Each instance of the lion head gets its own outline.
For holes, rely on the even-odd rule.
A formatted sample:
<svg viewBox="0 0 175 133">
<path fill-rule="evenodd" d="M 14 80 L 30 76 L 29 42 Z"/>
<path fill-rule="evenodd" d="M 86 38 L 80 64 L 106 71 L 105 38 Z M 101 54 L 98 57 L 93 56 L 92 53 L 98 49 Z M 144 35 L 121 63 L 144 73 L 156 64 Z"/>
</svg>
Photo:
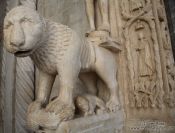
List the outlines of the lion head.
<svg viewBox="0 0 175 133">
<path fill-rule="evenodd" d="M 44 32 L 44 19 L 33 9 L 28 7 L 22 6 L 18 6 L 10 11 L 6 16 L 4 22 L 4 45 L 8 52 L 15 54 L 15 56 L 24 57 L 30 55 L 39 45 L 43 36 Z"/>
</svg>

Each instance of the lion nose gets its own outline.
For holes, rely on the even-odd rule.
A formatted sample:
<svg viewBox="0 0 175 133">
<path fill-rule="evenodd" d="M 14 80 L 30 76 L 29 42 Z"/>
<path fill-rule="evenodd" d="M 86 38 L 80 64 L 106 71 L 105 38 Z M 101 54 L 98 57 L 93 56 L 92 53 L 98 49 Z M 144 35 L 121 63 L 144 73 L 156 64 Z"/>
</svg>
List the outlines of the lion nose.
<svg viewBox="0 0 175 133">
<path fill-rule="evenodd" d="M 24 44 L 24 33 L 20 25 L 20 24 L 17 23 L 16 25 L 15 23 L 11 33 L 11 40 L 10 44 L 14 46 L 18 46 L 16 47 L 21 46 Z"/>
<path fill-rule="evenodd" d="M 20 46 L 21 46 L 25 43 L 17 43 L 11 42 L 10 44 L 13 46 L 17 47 Z"/>
</svg>

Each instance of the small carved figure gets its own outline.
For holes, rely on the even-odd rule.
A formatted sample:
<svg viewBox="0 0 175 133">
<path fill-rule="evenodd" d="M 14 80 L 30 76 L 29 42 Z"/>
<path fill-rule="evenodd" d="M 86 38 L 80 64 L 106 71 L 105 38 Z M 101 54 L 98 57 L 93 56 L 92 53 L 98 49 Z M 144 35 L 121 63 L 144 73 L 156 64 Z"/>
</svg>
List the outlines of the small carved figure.
<svg viewBox="0 0 175 133">
<path fill-rule="evenodd" d="M 78 110 L 83 116 L 87 116 L 91 115 L 98 114 L 106 112 L 106 109 L 105 104 L 101 99 L 96 96 L 91 95 L 87 94 L 86 94 L 82 96 L 78 96 L 75 101 L 75 105 L 77 106 Z"/>
<path fill-rule="evenodd" d="M 145 1 L 143 0 L 129 0 L 130 2 L 129 1 L 130 7 L 130 11 L 132 12 L 136 10 L 139 10 L 143 8 L 145 4 Z"/>
<path fill-rule="evenodd" d="M 119 109 L 118 90 L 117 80 L 116 79 L 117 67 L 115 58 L 112 52 L 104 48 L 97 46 L 95 46 L 86 40 L 81 39 L 73 30 L 64 25 L 60 24 L 47 20 L 42 17 L 33 9 L 28 7 L 22 6 L 18 6 L 10 11 L 5 17 L 4 26 L 4 36 L 5 46 L 8 51 L 16 56 L 21 57 L 30 56 L 33 61 L 39 70 L 39 81 L 38 90 L 36 95 L 36 99 L 29 107 L 28 115 L 37 110 L 43 109 L 43 106 L 47 105 L 45 110 L 50 113 L 58 114 L 58 117 L 61 112 L 67 112 L 63 120 L 60 114 L 59 122 L 60 121 L 71 119 L 74 115 L 75 108 L 73 100 L 73 91 L 75 87 L 76 82 L 80 73 L 96 72 L 96 73 L 106 84 L 110 92 L 110 96 L 109 100 L 106 104 L 107 108 L 112 112 L 114 112 Z M 60 76 L 59 77 L 60 85 L 58 97 L 52 101 L 48 104 L 50 96 L 51 89 L 53 85 L 56 75 Z M 85 80 L 82 82 L 89 82 L 94 79 L 84 78 Z"/>
<path fill-rule="evenodd" d="M 130 12 L 133 13 L 137 11 L 140 11 L 138 12 L 142 11 L 142 10 L 145 6 L 146 4 L 150 3 L 150 0 L 129 0 L 129 2 Z"/>
<path fill-rule="evenodd" d="M 91 31 L 100 30 L 109 32 L 110 28 L 108 13 L 109 0 L 86 0 L 86 11 L 90 26 L 90 33 Z M 96 4 L 98 4 L 101 17 L 102 23 L 98 28 L 97 30 L 96 26 L 96 22 L 95 24 L 97 15 L 95 8 L 96 6 Z"/>
<path fill-rule="evenodd" d="M 142 30 L 140 31 L 138 31 L 138 44 L 137 42 L 138 46 L 137 44 L 136 50 L 138 53 L 138 62 L 139 76 L 149 76 L 153 75 L 154 69 L 153 60 L 151 54 L 150 43 L 149 41 L 145 36 Z"/>
</svg>

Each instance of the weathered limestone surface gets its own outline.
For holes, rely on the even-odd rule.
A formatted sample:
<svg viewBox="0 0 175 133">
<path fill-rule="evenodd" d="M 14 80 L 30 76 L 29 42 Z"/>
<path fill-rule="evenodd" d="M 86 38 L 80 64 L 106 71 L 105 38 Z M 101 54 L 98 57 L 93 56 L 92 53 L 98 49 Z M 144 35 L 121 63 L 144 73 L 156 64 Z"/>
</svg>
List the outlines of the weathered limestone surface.
<svg viewBox="0 0 175 133">
<path fill-rule="evenodd" d="M 108 133 L 119 133 L 116 131 L 121 131 L 123 127 L 123 115 L 122 111 L 117 111 L 116 113 L 110 114 L 112 113 L 106 114 L 104 114 L 95 116 L 91 116 L 83 118 L 77 118 L 77 119 L 66 122 L 64 122 L 60 125 L 56 131 L 56 133 Z"/>
<path fill-rule="evenodd" d="M 167 24 L 163 1 L 161 0 L 153 1 L 155 0 L 123 0 L 119 1 L 113 0 L 108 0 L 113 4 L 109 6 L 112 13 L 110 16 L 110 23 L 112 23 L 113 29 L 112 27 L 111 35 L 119 41 L 121 42 L 123 50 L 117 57 L 119 66 L 119 85 L 121 89 L 124 99 L 123 99 L 125 110 L 126 115 L 127 113 L 126 123 L 126 132 L 132 132 L 131 128 L 127 128 L 133 125 L 128 121 L 132 120 L 132 123 L 139 122 L 142 123 L 145 119 L 151 121 L 156 119 L 156 120 L 165 122 L 168 125 L 174 125 L 174 120 L 168 118 L 174 118 L 174 104 L 172 95 L 173 95 L 174 81 L 173 70 L 174 64 L 173 57 Z M 64 12 L 66 16 L 74 13 L 69 11 L 73 8 L 75 8 L 78 3 L 82 3 L 77 8 L 83 8 L 84 12 L 86 4 L 84 2 L 74 1 L 66 1 L 62 2 L 58 1 L 54 1 L 57 2 L 66 4 L 66 7 L 72 7 L 67 9 L 62 7 L 56 8 L 60 12 Z M 80 31 L 82 27 L 86 27 L 87 31 L 86 29 L 79 33 L 84 33 L 90 30 L 90 26 L 87 25 L 88 19 L 85 23 L 78 20 L 78 24 L 82 26 L 75 30 Z M 52 15 L 48 15 L 50 11 L 50 7 L 46 1 L 45 3 L 46 7 L 40 6 L 39 11 L 42 10 L 42 12 L 47 11 L 47 16 L 45 13 L 45 16 L 52 18 Z M 73 20 L 77 18 L 83 18 L 87 14 L 82 12 L 79 14 L 74 16 Z M 70 27 L 75 24 L 67 22 L 63 18 L 56 21 L 62 21 L 63 23 L 67 23 Z M 148 124 L 150 122 L 145 122 Z"/>
<path fill-rule="evenodd" d="M 85 84 L 79 80 L 76 81 L 76 91 L 74 91 L 75 107 L 78 111 L 82 113 L 82 118 L 75 118 L 72 120 L 62 122 L 57 129 L 58 133 L 80 132 L 91 133 L 107 133 L 105 132 L 113 133 L 115 125 L 120 133 L 139 133 L 143 132 L 156 133 L 174 133 L 175 129 L 175 96 L 175 66 L 172 51 L 172 49 L 163 0 L 76 0 L 38 0 L 37 7 L 38 12 L 47 19 L 67 25 L 78 33 L 78 36 L 83 39 L 87 36 L 87 41 L 91 43 L 95 46 L 102 47 L 112 52 L 115 56 L 117 63 L 117 68 L 118 72 L 116 75 L 119 87 L 119 100 L 121 104 L 121 110 L 114 114 L 106 114 L 105 104 L 110 95 L 106 86 L 102 81 L 97 80 L 95 87 L 90 83 Z M 25 121 L 19 121 L 21 117 L 20 114 L 21 110 L 25 116 L 27 107 L 33 98 L 34 90 L 38 92 L 37 88 L 41 87 L 39 84 L 39 76 L 38 72 L 36 74 L 36 87 L 34 87 L 34 71 L 38 71 L 33 66 L 32 63 L 27 61 L 31 67 L 23 65 L 26 61 L 17 59 L 8 55 L 6 59 L 8 66 L 8 73 L 5 72 L 5 78 L 9 77 L 10 83 L 6 78 L 4 88 L 10 88 L 3 94 L 14 96 L 10 100 L 6 100 L 5 108 L 9 114 L 5 122 L 6 132 L 11 133 L 14 128 L 18 131 L 25 129 L 24 125 Z M 29 111 L 33 111 L 32 106 L 37 110 L 32 117 L 41 122 L 42 127 L 48 127 L 48 123 L 56 123 L 54 127 L 57 127 L 59 115 L 49 114 L 48 109 L 52 111 L 58 106 L 52 106 L 60 103 L 57 97 L 60 90 L 59 76 L 55 81 L 50 99 L 50 103 L 46 109 L 41 109 L 38 103 L 31 105 Z M 28 69 L 23 71 L 31 79 L 22 81 L 20 77 L 21 71 L 20 66 Z M 95 93 L 88 90 L 89 84 L 91 88 L 101 88 L 97 95 L 93 95 L 87 96 L 86 94 L 90 92 Z M 104 13 L 100 12 L 100 6 L 109 12 L 106 15 L 109 20 L 105 20 L 105 26 L 101 22 Z M 22 91 L 30 92 L 31 96 L 25 104 L 23 101 L 26 96 L 22 96 Z M 33 84 L 29 89 L 21 87 L 21 83 L 28 81 Z M 15 98 L 17 95 L 16 99 L 25 105 L 24 109 L 16 103 L 12 102 Z M 48 129 L 44 129 L 37 132 L 55 133 L 55 130 Z M 68 111 L 64 110 L 65 114 L 72 111 L 67 105 L 66 107 Z M 96 80 L 93 75 L 89 74 L 89 79 Z M 16 123 L 11 124 L 14 115 L 16 119 Z M 98 108 L 104 114 L 98 115 Z M 103 58 L 105 62 L 111 59 L 111 58 Z M 52 120 L 45 124 L 49 117 Z M 17 74 L 14 73 L 12 68 L 15 68 Z M 14 107 L 17 113 L 13 113 Z M 10 76 L 11 71 L 14 76 Z M 49 82 L 45 85 L 50 86 Z M 18 64 L 17 69 L 14 67 Z M 109 4 L 102 5 L 107 2 Z M 15 83 L 15 87 L 11 84 Z M 17 90 L 15 94 L 13 90 Z M 47 117 L 39 117 L 43 115 Z M 120 130 L 122 126 L 124 130 Z M 41 96 L 44 94 L 40 92 Z M 124 121 L 124 128 L 122 125 Z M 18 100 L 22 98 L 23 100 Z"/>
<path fill-rule="evenodd" d="M 44 18 L 36 11 L 33 3 L 24 4 L 21 6 L 17 6 L 8 12 L 4 20 L 4 47 L 8 52 L 13 54 L 17 57 L 25 57 L 29 56 L 33 61 L 39 71 L 38 80 L 38 89 L 36 92 L 35 100 L 29 105 L 27 113 L 27 124 L 29 129 L 36 132 L 42 128 L 43 130 L 56 129 L 61 123 L 75 118 L 76 113 L 84 111 L 85 113 L 84 120 L 86 115 L 93 115 L 101 113 L 101 114 L 115 112 L 121 110 L 120 97 L 118 82 L 116 77 L 117 73 L 117 63 L 113 51 L 120 52 L 120 49 L 114 45 L 119 45 L 121 44 L 113 40 L 106 28 L 91 32 L 94 34 L 88 33 L 87 37 L 82 38 L 73 30 L 67 26 Z M 74 95 L 74 91 L 77 89 L 76 84 L 79 78 L 83 82 L 87 89 L 84 93 L 87 95 Z M 50 101 L 50 95 L 56 76 L 58 76 L 60 85 L 56 97 Z M 20 73 L 17 68 L 17 82 L 16 85 L 22 84 L 30 80 L 25 77 L 19 81 L 18 80 Z M 98 81 L 102 81 L 107 90 L 105 91 L 99 87 L 97 87 Z M 74 101 L 81 96 L 85 100 L 84 104 L 80 99 L 75 104 Z M 25 64 L 16 63 L 20 66 Z M 102 11 L 104 7 L 100 7 Z M 92 40 L 97 38 L 100 40 Z M 108 92 L 109 96 L 105 96 Z M 81 108 L 77 108 L 78 105 Z M 99 34 L 96 35 L 94 32 Z M 108 35 L 105 34 L 107 31 Z M 104 59 L 108 58 L 108 60 Z"/>
<path fill-rule="evenodd" d="M 38 132 L 38 133 L 42 132 L 47 133 L 108 133 L 121 133 L 123 126 L 123 113 L 120 111 L 115 112 L 117 113 L 109 114 L 105 114 L 94 116 L 90 116 L 83 118 L 79 118 L 72 120 L 71 120 L 67 122 L 63 122 L 61 123 L 56 131 L 56 132 L 51 130 L 39 131 Z"/>
</svg>

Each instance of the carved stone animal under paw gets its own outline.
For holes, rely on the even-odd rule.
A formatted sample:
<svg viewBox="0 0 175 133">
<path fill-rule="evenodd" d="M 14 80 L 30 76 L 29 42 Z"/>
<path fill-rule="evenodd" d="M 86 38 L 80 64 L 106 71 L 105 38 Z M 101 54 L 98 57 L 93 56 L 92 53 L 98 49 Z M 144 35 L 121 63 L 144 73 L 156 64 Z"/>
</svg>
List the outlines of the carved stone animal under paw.
<svg viewBox="0 0 175 133">
<path fill-rule="evenodd" d="M 58 103 L 54 101 L 52 102 L 54 103 L 52 108 L 54 112 L 58 112 L 58 116 L 60 116 L 59 108 L 63 105 L 69 105 L 70 109 L 71 115 L 74 108 L 73 99 L 73 91 L 75 87 L 76 82 L 80 73 L 84 73 L 93 71 L 105 82 L 109 90 L 110 94 L 110 99 L 115 100 L 108 103 L 110 103 L 108 107 L 110 111 L 114 111 L 118 109 L 114 101 L 118 101 L 118 87 L 116 78 L 117 68 L 116 61 L 114 56 L 112 52 L 102 47 L 95 46 L 89 42 L 85 39 L 81 39 L 73 30 L 64 25 L 53 22 L 45 19 L 38 14 L 35 10 L 28 7 L 22 6 L 18 6 L 10 11 L 5 17 L 4 26 L 4 38 L 5 46 L 8 51 L 16 56 L 21 57 L 30 56 L 36 66 L 39 70 L 39 81 L 38 90 L 36 96 L 36 101 L 40 103 L 37 104 L 42 106 L 47 104 L 50 97 L 50 93 L 56 76 L 57 74 L 59 76 L 60 84 L 58 99 L 61 99 Z M 35 106 L 33 105 L 31 112 L 36 110 Z M 69 113 L 64 119 L 69 119 L 70 117 Z M 55 105 L 61 106 L 56 108 Z M 57 119 L 60 121 L 61 117 Z"/>
<path fill-rule="evenodd" d="M 56 129 L 62 120 L 60 119 L 60 115 L 57 114 L 57 115 L 54 113 L 49 113 L 47 112 L 43 109 L 39 110 L 38 110 L 34 112 L 29 113 L 27 116 L 27 124 L 30 129 L 30 130 L 34 131 L 38 131 L 40 127 L 46 129 Z"/>
<path fill-rule="evenodd" d="M 105 104 L 101 99 L 96 96 L 91 95 L 87 94 L 81 96 L 77 96 L 75 100 L 75 104 L 79 112 L 84 116 L 88 116 L 92 115 L 105 113 L 107 111 L 105 105 Z"/>
<path fill-rule="evenodd" d="M 57 98 L 55 99 L 48 104 L 45 110 L 46 112 L 55 113 L 56 115 L 59 114 L 61 119 L 63 120 L 61 121 L 65 120 L 68 120 L 72 118 L 73 118 L 75 110 L 75 106 L 74 108 L 73 104 L 68 105 L 66 102 L 65 104 L 63 100 L 62 102 L 59 98 Z M 66 113 L 66 118 L 65 116 Z"/>
<path fill-rule="evenodd" d="M 57 128 L 59 124 L 63 121 L 66 121 L 72 119 L 74 115 L 74 110 L 76 109 L 70 105 L 63 104 L 58 98 L 56 98 L 47 105 L 45 109 L 37 108 L 34 107 L 38 107 L 38 103 L 37 102 L 33 102 L 29 107 L 28 109 L 27 122 L 28 127 L 32 130 L 35 131 L 39 130 L 39 127 L 41 127 L 45 129 L 52 129 L 52 130 Z"/>
</svg>

